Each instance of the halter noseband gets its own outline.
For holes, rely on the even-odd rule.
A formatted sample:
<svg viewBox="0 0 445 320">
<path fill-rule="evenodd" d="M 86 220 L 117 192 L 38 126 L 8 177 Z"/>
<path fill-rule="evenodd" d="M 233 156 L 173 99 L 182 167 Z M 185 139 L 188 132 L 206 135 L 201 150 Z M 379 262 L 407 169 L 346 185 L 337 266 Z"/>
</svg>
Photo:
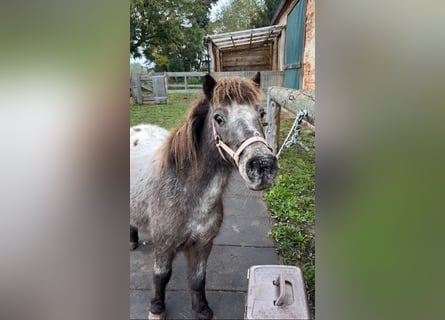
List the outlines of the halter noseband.
<svg viewBox="0 0 445 320">
<path fill-rule="evenodd" d="M 264 138 L 257 136 L 251 137 L 244 141 L 239 147 L 236 152 L 231 149 L 228 145 L 223 142 L 221 138 L 216 131 L 214 121 L 212 118 L 212 128 L 213 134 L 216 144 L 216 146 L 221 156 L 226 162 L 230 163 L 224 155 L 222 149 L 233 158 L 237 167 L 239 162 L 239 158 L 241 154 L 245 148 L 254 143 L 259 142 L 263 143 L 269 150 L 273 150 L 271 146 L 267 142 Z"/>
</svg>

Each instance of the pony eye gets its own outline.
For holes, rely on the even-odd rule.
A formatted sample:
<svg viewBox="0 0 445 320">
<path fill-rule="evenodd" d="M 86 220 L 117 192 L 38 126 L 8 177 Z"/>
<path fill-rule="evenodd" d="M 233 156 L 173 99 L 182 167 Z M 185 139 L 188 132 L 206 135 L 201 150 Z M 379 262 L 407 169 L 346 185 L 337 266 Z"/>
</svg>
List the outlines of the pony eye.
<svg viewBox="0 0 445 320">
<path fill-rule="evenodd" d="M 214 119 L 217 123 L 221 125 L 223 122 L 224 124 L 224 120 L 221 115 L 217 114 L 215 114 L 214 117 Z"/>
<path fill-rule="evenodd" d="M 264 109 L 262 107 L 259 111 L 261 118 L 265 118 L 263 117 L 267 114 L 266 113 Z"/>
</svg>

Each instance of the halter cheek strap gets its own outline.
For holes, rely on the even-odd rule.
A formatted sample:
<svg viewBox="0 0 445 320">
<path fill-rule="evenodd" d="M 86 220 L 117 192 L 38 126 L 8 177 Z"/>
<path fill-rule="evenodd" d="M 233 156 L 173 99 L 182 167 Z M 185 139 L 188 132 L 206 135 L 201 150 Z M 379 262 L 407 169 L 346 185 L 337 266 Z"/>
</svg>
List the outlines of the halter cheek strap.
<svg viewBox="0 0 445 320">
<path fill-rule="evenodd" d="M 239 162 L 239 158 L 241 154 L 244 150 L 246 148 L 250 145 L 254 143 L 259 142 L 263 143 L 269 150 L 273 150 L 271 146 L 267 142 L 264 138 L 257 136 L 251 137 L 244 141 L 237 150 L 236 152 L 231 149 L 228 145 L 224 143 L 216 131 L 215 127 L 214 120 L 212 120 L 212 127 L 213 135 L 215 140 L 216 146 L 221 156 L 226 162 L 230 163 L 224 155 L 222 149 L 232 158 L 233 158 L 237 166 Z"/>
</svg>

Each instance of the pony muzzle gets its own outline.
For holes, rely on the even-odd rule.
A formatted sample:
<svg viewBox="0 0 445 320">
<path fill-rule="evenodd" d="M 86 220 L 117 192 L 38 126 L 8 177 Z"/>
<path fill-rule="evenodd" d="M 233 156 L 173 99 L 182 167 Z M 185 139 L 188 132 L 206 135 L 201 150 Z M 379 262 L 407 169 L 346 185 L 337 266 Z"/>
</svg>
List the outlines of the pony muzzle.
<svg viewBox="0 0 445 320">
<path fill-rule="evenodd" d="M 247 139 L 238 147 L 236 151 L 232 150 L 220 137 L 216 131 L 215 128 L 214 122 L 212 122 L 212 128 L 216 146 L 222 158 L 228 163 L 230 158 L 234 160 L 235 164 L 248 187 L 253 190 L 262 190 L 271 186 L 278 170 L 278 164 L 276 156 L 272 152 L 272 148 L 263 137 L 258 136 L 254 136 Z M 225 157 L 225 153 L 230 157 Z"/>
<path fill-rule="evenodd" d="M 272 185 L 278 170 L 278 164 L 276 156 L 268 150 L 264 150 L 264 146 L 258 145 L 260 146 L 253 146 L 243 154 L 241 161 L 240 159 L 238 170 L 249 188 L 256 191 L 268 188 Z"/>
</svg>

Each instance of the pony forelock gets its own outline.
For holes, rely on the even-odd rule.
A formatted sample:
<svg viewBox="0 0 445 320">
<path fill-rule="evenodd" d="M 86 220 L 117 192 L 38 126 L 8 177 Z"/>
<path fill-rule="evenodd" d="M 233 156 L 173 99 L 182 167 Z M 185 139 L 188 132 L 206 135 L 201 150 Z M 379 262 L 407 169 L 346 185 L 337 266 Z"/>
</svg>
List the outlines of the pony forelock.
<svg viewBox="0 0 445 320">
<path fill-rule="evenodd" d="M 233 103 L 252 105 L 252 106 L 257 104 L 260 102 L 262 94 L 261 88 L 251 80 L 237 77 L 232 77 L 228 78 L 222 78 L 218 80 L 214 89 L 212 100 L 212 105 L 229 105 Z"/>
</svg>

